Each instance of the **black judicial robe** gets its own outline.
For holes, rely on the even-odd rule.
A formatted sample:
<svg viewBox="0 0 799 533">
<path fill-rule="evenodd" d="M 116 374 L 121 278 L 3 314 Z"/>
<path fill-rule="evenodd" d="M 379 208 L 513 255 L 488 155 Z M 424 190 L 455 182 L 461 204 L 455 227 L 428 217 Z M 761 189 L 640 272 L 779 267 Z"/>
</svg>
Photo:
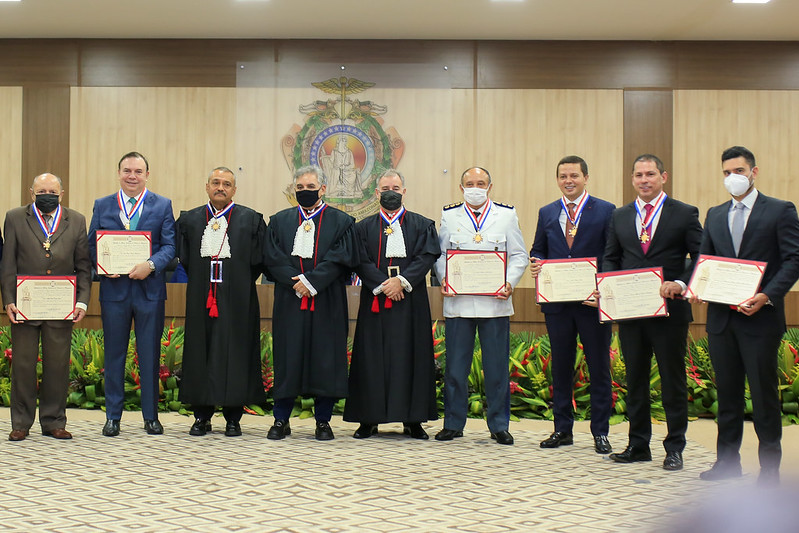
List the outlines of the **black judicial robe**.
<svg viewBox="0 0 799 533">
<path fill-rule="evenodd" d="M 295 236 L 299 223 L 298 208 L 288 208 L 273 215 L 268 222 L 265 261 L 270 278 L 275 282 L 273 313 L 273 325 L 274 399 L 291 398 L 299 395 L 341 398 L 347 395 L 348 360 L 347 356 L 348 314 L 346 286 L 357 260 L 357 251 L 354 246 L 354 218 L 328 205 L 323 212 L 315 217 L 315 257 L 304 259 L 291 255 Z M 292 288 L 297 281 L 290 279 L 302 273 L 318 292 L 314 299 L 309 299 L 307 309 L 301 309 L 301 300 Z"/>
<path fill-rule="evenodd" d="M 210 257 L 200 257 L 201 239 L 207 223 L 207 206 L 202 206 L 182 213 L 178 221 L 178 251 L 180 260 L 188 275 L 186 298 L 186 329 L 183 357 L 182 379 L 179 396 L 181 401 L 195 405 L 234 406 L 265 403 L 260 356 L 260 315 L 255 283 L 263 270 L 263 251 L 267 227 L 261 214 L 249 208 L 236 204 L 229 213 L 228 235 L 231 257 L 222 259 L 222 282 L 217 285 L 216 295 L 219 317 L 210 318 L 206 305 L 210 282 Z"/>
<path fill-rule="evenodd" d="M 386 225 L 378 213 L 356 224 L 361 261 L 356 270 L 363 283 L 349 376 L 350 394 L 345 407 L 344 420 L 365 423 L 406 422 L 420 422 L 437 419 L 435 391 L 435 368 L 431 327 L 431 316 L 425 277 L 441 253 L 434 221 L 407 210 L 401 223 L 407 257 L 386 259 L 385 254 L 387 237 L 384 232 Z M 400 268 L 400 275 L 406 278 L 414 289 L 400 301 L 392 301 L 391 308 L 385 309 L 386 296 L 378 295 L 379 313 L 374 313 L 372 309 L 374 296 L 372 291 L 386 280 L 389 261 Z M 380 247 L 379 270 L 377 267 Z"/>
</svg>

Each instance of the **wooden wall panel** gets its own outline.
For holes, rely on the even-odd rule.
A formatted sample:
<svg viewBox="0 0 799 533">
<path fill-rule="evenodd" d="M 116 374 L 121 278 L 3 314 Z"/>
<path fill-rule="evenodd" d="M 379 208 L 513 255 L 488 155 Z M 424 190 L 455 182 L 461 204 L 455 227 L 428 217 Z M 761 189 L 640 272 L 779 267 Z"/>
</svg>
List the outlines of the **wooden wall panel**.
<svg viewBox="0 0 799 533">
<path fill-rule="evenodd" d="M 176 217 L 179 211 L 208 202 L 204 187 L 210 169 L 220 165 L 232 166 L 235 158 L 235 89 L 211 88 L 76 88 L 72 90 L 71 159 L 72 189 L 82 193 L 72 206 L 90 217 L 94 198 L 113 193 L 118 190 L 117 165 L 121 155 L 134 150 L 145 154 L 150 164 L 149 189 L 172 199 Z"/>
<path fill-rule="evenodd" d="M 623 173 L 624 203 L 632 201 L 636 196 L 631 181 L 632 162 L 639 155 L 646 153 L 654 154 L 662 160 L 669 177 L 664 187 L 667 194 L 672 194 L 672 186 L 676 175 L 672 170 L 672 92 L 663 90 L 624 90 L 624 169 Z"/>
<path fill-rule="evenodd" d="M 19 206 L 22 192 L 22 139 L 23 91 L 21 87 L 0 87 L 0 173 L 5 193 L 0 198 L 0 212 L 3 216 L 9 209 Z"/>
<path fill-rule="evenodd" d="M 46 172 L 53 173 L 61 178 L 66 192 L 62 200 L 66 206 L 70 206 L 69 159 L 70 110 L 69 87 L 24 87 L 23 92 L 22 172 L 22 177 L 20 201 L 25 204 L 30 201 L 28 189 L 33 177 Z"/>
<path fill-rule="evenodd" d="M 78 84 L 79 57 L 80 41 L 63 39 L 0 39 L 0 85 L 39 86 L 69 86 Z"/>
<path fill-rule="evenodd" d="M 734 145 L 745 145 L 755 154 L 759 169 L 756 185 L 759 190 L 768 195 L 797 202 L 799 198 L 799 182 L 788 177 L 789 170 L 799 165 L 799 125 L 795 119 L 799 114 L 799 91 L 696 91 L 687 90 L 674 92 L 674 171 L 689 178 L 675 181 L 675 195 L 698 206 L 703 221 L 708 208 L 728 200 L 729 196 L 723 186 L 720 157 L 723 150 Z"/>
</svg>

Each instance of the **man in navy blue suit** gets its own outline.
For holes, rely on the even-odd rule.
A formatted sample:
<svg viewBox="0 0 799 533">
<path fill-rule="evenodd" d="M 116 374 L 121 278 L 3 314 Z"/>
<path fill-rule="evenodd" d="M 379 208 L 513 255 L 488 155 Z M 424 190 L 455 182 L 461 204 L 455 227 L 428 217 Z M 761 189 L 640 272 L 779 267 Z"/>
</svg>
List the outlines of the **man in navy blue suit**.
<svg viewBox="0 0 799 533">
<path fill-rule="evenodd" d="M 175 223 L 171 201 L 146 189 L 150 166 L 145 157 L 137 152 L 130 152 L 121 158 L 118 165 L 120 189 L 117 193 L 95 200 L 89 232 L 90 255 L 96 266 L 96 231 L 101 230 L 151 232 L 151 258 L 136 265 L 125 275 L 106 275 L 101 277 L 99 296 L 104 333 L 105 359 L 105 395 L 107 420 L 103 430 L 104 436 L 118 436 L 124 401 L 125 364 L 132 320 L 135 324 L 136 347 L 138 356 L 142 414 L 144 419 L 144 428 L 148 434 L 162 434 L 164 429 L 158 420 L 160 341 L 164 325 L 166 291 L 164 270 L 175 255 Z"/>
<path fill-rule="evenodd" d="M 799 277 L 799 221 L 794 203 L 763 195 L 754 185 L 759 170 L 752 152 L 741 146 L 734 146 L 724 151 L 721 157 L 724 185 L 732 199 L 708 210 L 701 249 L 702 254 L 766 262 L 766 268 L 758 292 L 751 298 L 735 306 L 712 303 L 708 306 L 706 329 L 708 333 L 709 351 L 715 373 L 718 395 L 718 417 L 717 460 L 711 469 L 699 474 L 702 479 L 711 481 L 741 476 L 740 449 L 743 435 L 745 379 L 748 379 L 753 407 L 753 422 L 759 441 L 760 472 L 758 482 L 762 485 L 776 485 L 779 481 L 782 428 L 778 373 L 778 356 L 781 340 L 786 329 L 784 297 Z"/>
<path fill-rule="evenodd" d="M 599 323 L 595 302 L 569 302 L 541 304 L 550 338 L 552 358 L 554 432 L 539 445 L 544 449 L 573 444 L 573 430 L 574 415 L 572 403 L 577 337 L 579 333 L 590 372 L 591 416 L 591 428 L 596 453 L 608 454 L 613 450 L 607 438 L 612 401 L 611 379 L 609 365 L 609 352 L 611 336 L 611 323 Z M 589 195 L 585 188 L 589 178 L 587 163 L 579 156 L 567 156 L 560 160 L 556 168 L 557 184 L 563 194 L 562 198 L 541 208 L 533 245 L 531 251 L 531 272 L 535 280 L 541 270 L 540 260 L 594 257 L 601 262 L 612 213 L 616 206 L 608 202 Z"/>
</svg>

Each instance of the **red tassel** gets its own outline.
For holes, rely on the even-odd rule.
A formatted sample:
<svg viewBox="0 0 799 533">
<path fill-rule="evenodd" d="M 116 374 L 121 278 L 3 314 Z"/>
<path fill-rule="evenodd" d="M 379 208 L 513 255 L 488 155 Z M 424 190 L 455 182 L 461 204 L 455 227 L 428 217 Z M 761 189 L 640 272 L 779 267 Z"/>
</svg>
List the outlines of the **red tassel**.
<svg viewBox="0 0 799 533">
<path fill-rule="evenodd" d="M 379 313 L 379 307 L 378 296 L 374 294 L 371 310 L 374 313 Z"/>
<path fill-rule="evenodd" d="M 214 299 L 212 291 L 212 286 L 209 285 L 209 291 L 206 304 L 206 308 L 209 309 L 211 308 L 214 302 Z"/>
<path fill-rule="evenodd" d="M 212 304 L 209 311 L 209 317 L 215 318 L 219 316 L 216 298 L 214 298 L 212 302 Z"/>
<path fill-rule="evenodd" d="M 315 309 L 315 297 L 311 297 L 311 300 L 310 311 L 312 311 L 312 313 Z"/>
<path fill-rule="evenodd" d="M 307 296 L 303 296 L 301 300 L 301 304 L 300 309 L 303 310 L 307 310 L 308 308 L 308 298 Z"/>
<path fill-rule="evenodd" d="M 390 298 L 386 297 L 384 307 L 386 309 L 391 309 L 393 305 L 393 301 Z"/>
</svg>

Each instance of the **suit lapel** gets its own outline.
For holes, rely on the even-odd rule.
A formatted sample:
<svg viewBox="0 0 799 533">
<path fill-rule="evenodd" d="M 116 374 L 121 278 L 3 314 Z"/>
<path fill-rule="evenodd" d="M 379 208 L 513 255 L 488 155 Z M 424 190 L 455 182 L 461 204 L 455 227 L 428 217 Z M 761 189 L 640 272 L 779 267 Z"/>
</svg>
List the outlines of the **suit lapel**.
<svg viewBox="0 0 799 533">
<path fill-rule="evenodd" d="M 577 232 L 572 243 L 572 251 L 576 248 L 577 244 L 582 242 L 586 238 L 585 235 L 587 229 L 580 231 L 580 227 L 585 223 L 584 228 L 590 228 L 593 220 L 594 197 L 589 196 L 585 203 L 582 213 L 578 222 Z M 558 218 L 563 208 L 561 206 L 558 211 L 556 219 Z M 566 242 L 565 233 L 562 241 Z M 559 221 L 557 226 L 560 226 Z"/>
<path fill-rule="evenodd" d="M 35 214 L 33 213 L 34 207 L 32 203 L 28 208 L 26 212 L 26 221 L 28 226 L 35 237 L 37 239 L 42 243 L 46 238 L 46 237 L 39 224 Z"/>
<path fill-rule="evenodd" d="M 56 241 L 59 237 L 65 233 L 69 225 L 69 221 L 68 212 L 66 208 L 62 206 L 61 209 L 62 211 L 61 220 L 55 232 L 51 238 L 51 242 Z"/>
</svg>

